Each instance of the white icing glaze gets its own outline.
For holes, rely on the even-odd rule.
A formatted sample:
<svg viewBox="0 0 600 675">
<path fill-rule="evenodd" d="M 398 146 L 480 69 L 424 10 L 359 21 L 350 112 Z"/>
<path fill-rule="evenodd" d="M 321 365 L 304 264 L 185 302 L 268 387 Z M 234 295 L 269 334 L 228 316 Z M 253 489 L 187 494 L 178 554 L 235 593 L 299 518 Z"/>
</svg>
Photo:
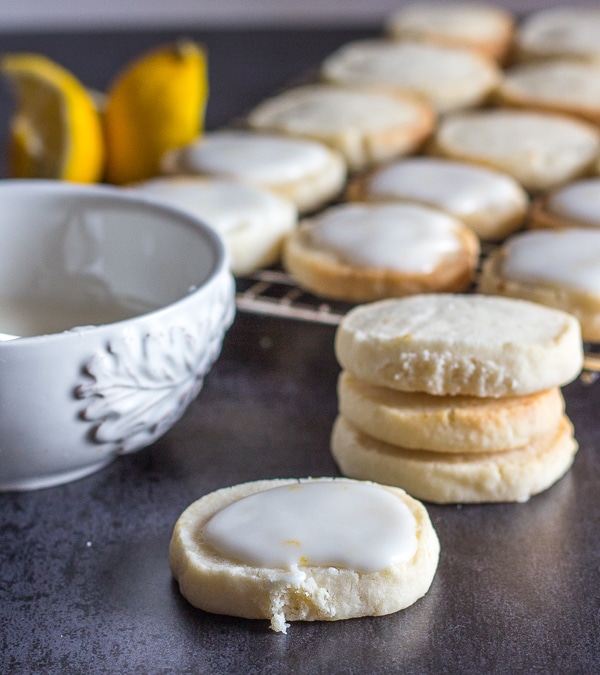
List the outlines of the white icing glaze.
<svg viewBox="0 0 600 675">
<path fill-rule="evenodd" d="M 576 220 L 591 226 L 600 227 L 600 179 L 589 179 L 575 182 L 564 187 L 551 194 L 547 200 L 547 208 L 553 213 L 567 218 Z"/>
<path fill-rule="evenodd" d="M 543 282 L 560 285 L 587 292 L 600 293 L 600 232 L 587 229 L 570 228 L 563 230 L 538 230 L 524 233 L 516 236 L 508 242 L 505 249 L 506 253 L 501 273 L 505 278 L 529 282 Z"/>
<path fill-rule="evenodd" d="M 600 13 L 597 8 L 587 8 L 558 7 L 533 13 L 522 25 L 519 32 L 520 43 L 527 48 L 534 49 L 539 49 L 543 52 L 556 53 L 562 52 L 576 54 L 597 54 L 600 50 Z"/>
<path fill-rule="evenodd" d="M 429 273 L 437 266 L 445 255 L 459 251 L 462 243 L 459 238 L 457 222 L 451 217 L 423 206 L 407 204 L 366 205 L 350 204 L 331 209 L 315 222 L 310 234 L 313 245 L 335 254 L 348 263 L 363 266 L 392 269 L 410 273 Z"/>
<path fill-rule="evenodd" d="M 180 151 L 182 168 L 191 172 L 233 176 L 257 183 L 275 185 L 298 180 L 308 175 L 316 174 L 327 165 L 331 151 L 325 146 L 313 140 L 281 137 L 233 131 L 207 133 L 202 139 L 188 146 Z"/>
<path fill-rule="evenodd" d="M 447 160 L 423 157 L 415 157 L 389 165 L 375 173 L 368 187 L 368 194 L 377 197 L 397 198 L 421 201 L 449 212 L 459 217 L 469 216 L 483 209 L 503 207 L 508 203 L 513 203 L 519 191 L 512 179 L 483 167 Z"/>
<path fill-rule="evenodd" d="M 406 504 L 391 492 L 377 485 L 361 483 L 351 483 L 343 480 L 325 481 L 319 480 L 278 487 L 251 495 L 227 506 L 212 517 L 204 528 L 204 539 L 223 555 L 242 563 L 264 568 L 294 569 L 304 566 L 334 567 L 368 573 L 386 569 L 395 563 L 410 560 L 417 550 L 416 521 Z"/>
<path fill-rule="evenodd" d="M 394 128 L 404 124 L 411 124 L 417 121 L 421 112 L 421 107 L 409 100 L 402 100 L 390 95 L 372 91 L 355 90 L 338 87 L 314 85 L 297 88 L 265 101 L 250 114 L 250 123 L 259 128 L 267 127 L 282 128 L 292 133 L 303 134 L 341 134 L 349 130 L 354 133 L 365 131 Z"/>
<path fill-rule="evenodd" d="M 295 217 L 295 208 L 285 200 L 265 190 L 232 181 L 217 179 L 185 178 L 154 178 L 131 188 L 161 202 L 184 210 L 196 216 L 223 236 L 229 234 L 239 228 L 254 224 L 259 224 L 266 219 L 270 221 L 274 220 L 293 221 Z"/>
</svg>

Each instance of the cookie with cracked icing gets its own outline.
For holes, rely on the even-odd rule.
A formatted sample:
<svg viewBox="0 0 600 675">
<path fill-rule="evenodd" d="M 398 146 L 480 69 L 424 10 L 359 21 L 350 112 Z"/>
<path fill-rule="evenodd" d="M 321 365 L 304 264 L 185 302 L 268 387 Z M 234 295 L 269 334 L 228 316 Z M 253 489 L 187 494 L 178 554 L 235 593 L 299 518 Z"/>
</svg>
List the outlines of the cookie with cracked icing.
<svg viewBox="0 0 600 675">
<path fill-rule="evenodd" d="M 341 470 L 346 476 L 368 480 L 382 480 L 400 487 L 418 499 L 442 504 L 453 503 L 524 502 L 534 495 L 546 490 L 568 472 L 573 462 L 578 446 L 574 438 L 572 425 L 566 416 L 562 418 L 558 427 L 549 434 L 539 437 L 522 447 L 502 452 L 450 454 L 407 449 L 377 440 L 361 432 L 341 415 L 336 421 L 332 432 L 331 449 L 333 456 Z"/>
<path fill-rule="evenodd" d="M 237 129 L 208 132 L 193 142 L 170 151 L 162 158 L 161 168 L 165 174 L 185 174 L 232 178 L 270 190 L 294 202 L 300 213 L 311 212 L 326 205 L 342 192 L 346 180 L 347 166 L 340 153 L 320 142 L 308 139 L 294 138 L 271 134 L 265 134 Z"/>
<path fill-rule="evenodd" d="M 534 193 L 550 189 L 589 173 L 594 167 L 600 153 L 600 131 L 590 123 L 565 115 L 539 111 L 499 108 L 456 113 L 441 120 L 428 149 L 431 154 L 492 167 L 510 174 L 529 192 Z"/>
<path fill-rule="evenodd" d="M 291 201 L 262 188 L 228 179 L 193 176 L 166 176 L 152 179 L 127 187 L 140 195 L 181 209 L 192 214 L 214 229 L 223 239 L 229 257 L 232 272 L 236 275 L 246 274 L 257 268 L 275 263 L 279 260 L 284 239 L 296 227 L 298 218 L 297 209 Z"/>
<path fill-rule="evenodd" d="M 479 243 L 475 234 L 460 221 L 439 211 L 417 204 L 362 204 L 354 203 L 334 206 L 312 218 L 302 221 L 299 228 L 286 239 L 282 256 L 283 265 L 299 285 L 322 297 L 353 302 L 362 302 L 429 291 L 464 291 L 473 281 L 478 261 Z"/>
<path fill-rule="evenodd" d="M 393 92 L 386 88 L 342 87 L 324 83 L 317 83 L 293 88 L 265 100 L 257 105 L 247 117 L 247 124 L 254 130 L 314 139 L 324 143 L 340 152 L 345 159 L 351 172 L 360 171 L 417 151 L 432 132 L 435 124 L 435 113 L 427 102 L 412 93 Z"/>
<path fill-rule="evenodd" d="M 403 92 L 413 92 L 428 102 L 438 114 L 479 106 L 484 103 L 500 82 L 501 78 L 500 70 L 495 61 L 472 50 L 430 43 L 381 39 L 369 39 L 347 43 L 324 60 L 321 70 L 322 77 L 326 81 L 345 86 L 380 86 Z"/>
<path fill-rule="evenodd" d="M 436 395 L 465 395 L 483 397 L 501 397 L 527 394 L 566 384 L 576 378 L 582 368 L 583 354 L 580 326 L 576 318 L 565 312 L 523 300 L 472 294 L 421 294 L 410 297 L 384 300 L 353 308 L 342 320 L 336 332 L 335 351 L 340 365 L 357 377 L 375 385 L 406 391 L 418 391 Z"/>
<path fill-rule="evenodd" d="M 429 590 L 438 564 L 439 542 L 425 507 L 401 489 L 342 478 L 258 480 L 218 490 L 191 504 L 180 516 L 175 526 L 169 548 L 170 568 L 184 597 L 193 605 L 205 611 L 251 619 L 267 619 L 275 631 L 286 632 L 290 621 L 330 621 L 396 612 L 414 603 Z M 355 546 L 368 536 L 369 546 Z"/>
<path fill-rule="evenodd" d="M 455 161 L 446 158 L 419 156 L 398 160 L 358 176 L 349 184 L 347 192 L 348 198 L 353 201 L 419 203 L 439 209 L 459 219 L 471 228 L 482 240 L 496 241 L 504 238 L 519 228 L 523 223 L 528 210 L 529 198 L 522 186 L 510 175 L 493 169 L 467 162 Z"/>
<path fill-rule="evenodd" d="M 482 293 L 520 298 L 568 312 L 577 318 L 581 325 L 582 336 L 585 341 L 600 342 L 600 268 L 597 262 L 600 256 L 600 230 L 573 227 L 565 229 L 537 229 L 515 235 L 489 255 L 484 263 L 478 284 L 478 290 Z"/>
<path fill-rule="evenodd" d="M 467 47 L 487 55 L 499 61 L 503 61 L 510 51 L 515 28 L 515 21 L 512 14 L 500 7 L 483 3 L 465 2 L 443 2 L 439 1 L 424 1 L 408 3 L 388 16 L 385 27 L 386 34 L 395 39 L 430 42 L 452 46 Z"/>
<path fill-rule="evenodd" d="M 408 449 L 427 450 L 442 453 L 467 453 L 502 452 L 520 447 L 558 427 L 564 411 L 564 398 L 557 387 L 526 395 L 498 398 L 486 398 L 467 396 L 435 396 L 419 392 L 404 392 L 370 384 L 345 371 L 341 372 L 338 383 L 339 412 L 362 432 L 378 440 Z"/>
</svg>

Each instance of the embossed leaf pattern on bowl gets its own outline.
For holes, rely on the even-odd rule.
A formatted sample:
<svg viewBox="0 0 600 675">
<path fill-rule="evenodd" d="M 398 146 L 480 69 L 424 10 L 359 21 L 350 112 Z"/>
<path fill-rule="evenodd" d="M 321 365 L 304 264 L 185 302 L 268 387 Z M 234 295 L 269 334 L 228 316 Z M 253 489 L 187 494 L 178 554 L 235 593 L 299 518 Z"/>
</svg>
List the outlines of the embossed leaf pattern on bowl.
<svg viewBox="0 0 600 675">
<path fill-rule="evenodd" d="M 120 338 L 111 340 L 104 350 L 96 352 L 85 365 L 84 372 L 86 381 L 75 388 L 76 397 L 89 400 L 81 412 L 81 419 L 93 422 L 89 437 L 99 444 L 114 444 L 121 453 L 131 452 L 151 444 L 170 428 L 183 414 L 189 404 L 198 394 L 202 386 L 204 377 L 219 355 L 223 334 L 232 323 L 234 311 L 232 278 L 223 276 L 223 282 L 213 287 L 213 296 L 186 325 L 180 324 L 164 329 L 157 327 L 147 332 L 135 327 L 126 327 Z"/>
</svg>

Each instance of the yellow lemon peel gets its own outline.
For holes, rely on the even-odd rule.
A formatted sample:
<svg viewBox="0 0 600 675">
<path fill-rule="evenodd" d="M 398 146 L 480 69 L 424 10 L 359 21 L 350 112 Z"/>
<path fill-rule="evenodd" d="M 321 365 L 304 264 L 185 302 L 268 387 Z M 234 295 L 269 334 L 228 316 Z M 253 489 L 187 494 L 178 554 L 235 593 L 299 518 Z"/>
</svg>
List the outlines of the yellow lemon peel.
<svg viewBox="0 0 600 675">
<path fill-rule="evenodd" d="M 190 40 L 182 40 L 175 43 L 159 47 L 143 55 L 127 67 L 116 79 L 108 91 L 104 117 L 106 149 L 107 153 L 106 180 L 111 183 L 123 184 L 147 179 L 159 174 L 161 157 L 169 150 L 184 145 L 199 136 L 203 127 L 205 109 L 208 96 L 208 81 L 206 56 L 203 47 Z"/>
</svg>

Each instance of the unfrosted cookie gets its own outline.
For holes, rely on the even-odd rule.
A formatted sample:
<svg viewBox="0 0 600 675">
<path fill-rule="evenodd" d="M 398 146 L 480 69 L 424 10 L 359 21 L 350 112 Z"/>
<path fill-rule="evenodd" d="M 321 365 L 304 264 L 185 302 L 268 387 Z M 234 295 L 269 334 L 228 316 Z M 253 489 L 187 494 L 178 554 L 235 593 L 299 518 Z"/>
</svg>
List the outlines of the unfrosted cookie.
<svg viewBox="0 0 600 675">
<path fill-rule="evenodd" d="M 476 106 L 484 102 L 499 83 L 501 76 L 497 65 L 493 60 L 470 50 L 435 44 L 378 39 L 350 42 L 324 60 L 321 71 L 323 78 L 328 81 L 347 86 L 361 86 L 378 85 L 415 93 L 426 99 L 439 114 L 451 111 Z"/>
<path fill-rule="evenodd" d="M 355 203 L 335 206 L 313 218 L 303 221 L 298 229 L 286 239 L 282 258 L 284 267 L 304 288 L 324 297 L 355 302 L 360 302 L 436 290 L 454 291 L 465 290 L 473 280 L 478 262 L 479 243 L 475 234 L 461 222 L 439 211 L 418 204 L 361 204 Z"/>
<path fill-rule="evenodd" d="M 569 59 L 555 59 L 551 60 L 527 63 L 515 66 L 507 71 L 496 92 L 496 96 L 501 104 L 517 107 L 542 110 L 573 115 L 596 124 L 600 123 L 600 62 L 596 64 L 576 61 Z"/>
<path fill-rule="evenodd" d="M 564 402 L 560 389 L 554 388 L 523 396 L 496 398 L 486 398 L 462 396 L 437 396 L 416 392 L 404 392 L 368 384 L 343 370 L 338 381 L 339 412 L 362 432 L 382 441 L 408 449 L 427 450 L 444 453 L 501 452 L 523 446 L 534 438 L 546 434 L 558 425 L 564 411 Z"/>
<path fill-rule="evenodd" d="M 230 258 L 232 272 L 236 275 L 245 274 L 259 267 L 272 264 L 279 260 L 283 239 L 295 228 L 297 221 L 297 210 L 292 202 L 267 190 L 226 179 L 194 177 L 161 177 L 133 185 L 128 188 L 142 195 L 182 209 L 196 216 L 219 233 L 223 239 Z"/>
<path fill-rule="evenodd" d="M 498 6 L 476 2 L 427 2 L 421 1 L 409 3 L 391 14 L 386 23 L 386 33 L 395 39 L 416 40 L 471 48 L 501 61 L 506 57 L 510 49 L 514 32 L 515 21 L 511 14 Z"/>
<path fill-rule="evenodd" d="M 564 6 L 538 10 L 531 13 L 521 22 L 516 36 L 517 57 L 522 60 L 562 57 L 568 57 L 594 61 L 600 60 L 600 10 L 596 7 L 571 7 Z"/>
<path fill-rule="evenodd" d="M 169 555 L 171 569 L 183 595 L 192 605 L 209 612 L 254 619 L 270 619 L 273 630 L 286 632 L 289 621 L 328 621 L 392 613 L 411 605 L 428 591 L 436 571 L 439 554 L 439 543 L 425 507 L 399 489 L 354 480 L 322 478 L 317 479 L 256 481 L 222 489 L 209 494 L 190 505 L 178 519 L 171 539 Z"/>
<path fill-rule="evenodd" d="M 583 353 L 579 322 L 570 314 L 533 303 L 509 298 L 475 295 L 424 294 L 400 299 L 385 300 L 355 308 L 344 317 L 336 333 L 335 344 L 336 356 L 341 366 L 357 377 L 373 384 L 403 391 L 419 391 L 436 395 L 465 395 L 485 397 L 500 397 L 527 394 L 566 384 L 578 375 L 582 367 Z"/>
<path fill-rule="evenodd" d="M 315 84 L 293 88 L 260 103 L 249 115 L 247 120 L 250 127 L 258 130 L 314 139 L 322 142 L 342 153 L 351 171 L 359 171 L 416 151 L 432 131 L 435 123 L 435 114 L 426 102 L 413 95 L 373 89 L 340 87 L 326 84 Z"/>
<path fill-rule="evenodd" d="M 566 311 L 575 316 L 580 322 L 583 339 L 587 341 L 600 341 L 600 243 L 600 231 L 587 228 L 570 228 L 562 230 L 534 230 L 516 235 L 489 256 L 484 264 L 479 282 L 479 290 L 483 293 L 521 298 Z"/>
<path fill-rule="evenodd" d="M 339 416 L 332 431 L 331 450 L 334 458 L 343 473 L 350 477 L 376 481 L 385 479 L 387 483 L 397 485 L 418 499 L 439 503 L 523 502 L 550 487 L 566 473 L 571 466 L 578 447 L 573 435 L 573 428 L 567 417 L 563 417 L 558 429 L 547 435 L 538 438 L 524 447 L 503 452 L 454 454 L 403 449 L 377 440 L 361 432 L 344 418 Z"/>
<path fill-rule="evenodd" d="M 575 181 L 547 192 L 541 195 L 533 201 L 528 220 L 528 227 L 533 228 L 552 228 L 556 229 L 569 227 L 596 228 L 600 229 L 600 178 L 589 178 Z"/>
<path fill-rule="evenodd" d="M 467 225 L 482 239 L 490 241 L 502 239 L 520 227 L 527 212 L 529 201 L 527 193 L 512 176 L 483 166 L 441 158 L 419 156 L 395 161 L 356 178 L 348 187 L 348 197 L 353 200 L 375 202 L 393 201 L 422 203 L 441 210 L 461 220 Z"/>
<path fill-rule="evenodd" d="M 192 143 L 170 151 L 162 159 L 162 170 L 169 174 L 194 174 L 232 178 L 270 189 L 295 203 L 301 213 L 312 211 L 325 205 L 341 192 L 345 184 L 347 169 L 344 159 L 339 153 L 322 143 L 307 139 L 294 138 L 237 130 L 222 130 L 207 133 Z"/>
<path fill-rule="evenodd" d="M 528 190 L 534 192 L 551 188 L 580 176 L 591 170 L 597 160 L 600 150 L 600 133 L 597 128 L 581 120 L 561 115 L 541 112 L 501 109 L 457 113 L 441 121 L 431 145 L 432 152 L 449 158 L 486 165 L 510 174 Z"/>
</svg>

